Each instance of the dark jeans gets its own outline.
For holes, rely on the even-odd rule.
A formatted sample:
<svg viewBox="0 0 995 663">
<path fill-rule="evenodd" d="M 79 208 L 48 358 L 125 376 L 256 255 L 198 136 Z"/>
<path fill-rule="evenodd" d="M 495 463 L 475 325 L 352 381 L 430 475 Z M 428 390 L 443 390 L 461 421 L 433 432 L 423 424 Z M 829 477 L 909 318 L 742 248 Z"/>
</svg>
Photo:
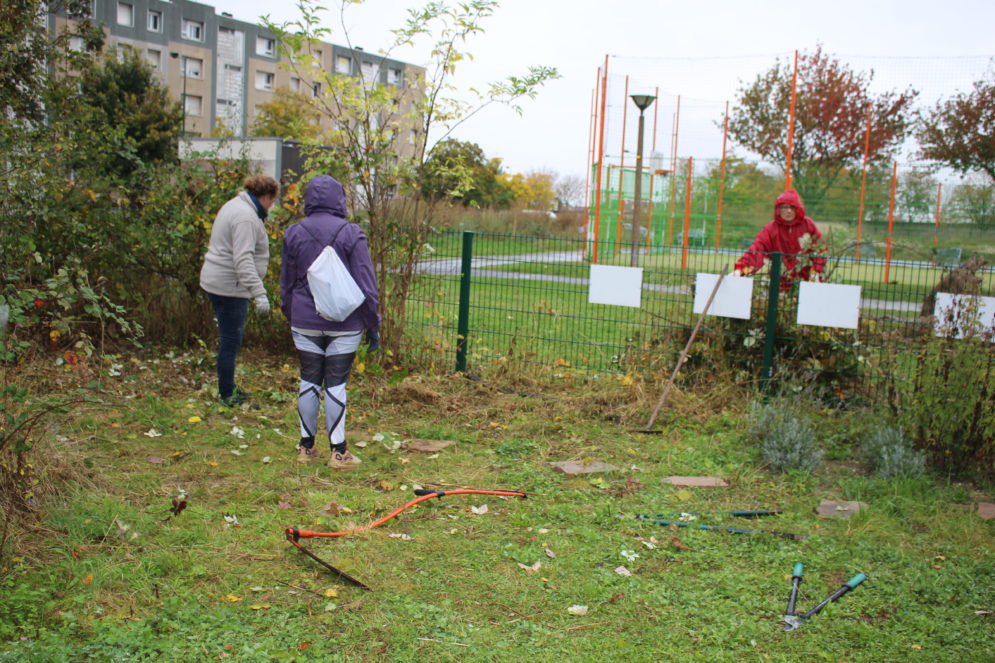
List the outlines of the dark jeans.
<svg viewBox="0 0 995 663">
<path fill-rule="evenodd" d="M 231 397 L 235 388 L 234 378 L 236 357 L 243 340 L 245 323 L 247 316 L 249 300 L 244 298 L 221 296 L 207 293 L 215 311 L 219 335 L 219 343 L 217 357 L 218 391 L 221 399 L 225 400 Z"/>
</svg>

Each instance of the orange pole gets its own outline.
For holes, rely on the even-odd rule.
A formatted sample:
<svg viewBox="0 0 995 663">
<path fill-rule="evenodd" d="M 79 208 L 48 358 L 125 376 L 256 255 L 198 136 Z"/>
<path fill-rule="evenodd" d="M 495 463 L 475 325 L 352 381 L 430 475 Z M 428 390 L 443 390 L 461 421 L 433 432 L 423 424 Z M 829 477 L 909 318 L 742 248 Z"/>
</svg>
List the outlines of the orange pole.
<svg viewBox="0 0 995 663">
<path fill-rule="evenodd" d="M 724 186 L 726 170 L 726 154 L 728 123 L 728 117 L 729 101 L 726 102 L 723 133 L 722 154 L 720 168 L 720 183 L 718 199 L 718 203 L 715 238 L 715 247 L 717 253 L 720 246 L 721 227 L 724 193 Z"/>
<path fill-rule="evenodd" d="M 624 192 L 624 185 L 625 137 L 627 126 L 628 90 L 629 78 L 630 76 L 626 75 L 623 102 L 623 122 L 621 142 L 621 153 L 619 171 L 619 182 L 618 209 L 616 223 L 616 233 L 614 247 L 614 252 L 617 256 L 619 252 L 619 245 L 624 236 L 623 225 L 623 220 L 625 203 Z"/>
<path fill-rule="evenodd" d="M 867 169 L 869 154 L 869 147 L 871 123 L 871 110 L 869 107 L 867 115 L 867 120 L 865 134 L 862 174 L 859 203 L 858 224 L 856 239 L 855 259 L 859 264 L 860 256 L 862 229 L 862 224 L 864 216 Z"/>
<path fill-rule="evenodd" d="M 672 232 L 675 215 L 676 195 L 676 186 L 677 158 L 678 146 L 680 103 L 681 98 L 678 94 L 677 101 L 677 108 L 674 118 L 672 142 L 672 164 L 671 175 L 672 179 L 671 196 L 671 205 L 666 241 L 668 246 L 672 243 Z"/>
<path fill-rule="evenodd" d="M 938 187 L 936 207 L 935 218 L 935 224 L 934 245 L 938 244 L 938 233 L 941 209 L 941 199 L 942 183 L 938 183 Z"/>
<path fill-rule="evenodd" d="M 689 242 L 690 218 L 693 168 L 693 157 L 689 157 L 688 162 L 685 209 L 684 222 L 682 256 L 682 269 L 687 269 Z"/>
<path fill-rule="evenodd" d="M 794 56 L 794 66 L 792 82 L 788 134 L 787 142 L 785 190 L 792 189 L 792 176 L 791 172 L 792 164 L 794 126 L 796 103 L 796 88 L 798 64 L 798 53 L 796 49 Z"/>
<path fill-rule="evenodd" d="M 608 55 L 606 55 L 603 73 L 601 80 L 601 88 L 600 135 L 598 151 L 598 162 L 595 197 L 596 197 L 595 210 L 595 231 L 592 261 L 597 264 L 599 257 L 599 253 L 598 249 L 600 230 L 600 213 L 602 193 L 602 178 L 604 147 L 604 125 L 606 105 L 606 95 L 608 64 Z"/>
<path fill-rule="evenodd" d="M 884 276 L 884 282 L 887 286 L 889 280 L 890 260 L 891 256 L 895 201 L 897 174 L 897 161 L 893 161 L 893 174 L 891 182 L 891 187 L 889 211 L 888 222 L 888 230 L 885 261 Z"/>
</svg>

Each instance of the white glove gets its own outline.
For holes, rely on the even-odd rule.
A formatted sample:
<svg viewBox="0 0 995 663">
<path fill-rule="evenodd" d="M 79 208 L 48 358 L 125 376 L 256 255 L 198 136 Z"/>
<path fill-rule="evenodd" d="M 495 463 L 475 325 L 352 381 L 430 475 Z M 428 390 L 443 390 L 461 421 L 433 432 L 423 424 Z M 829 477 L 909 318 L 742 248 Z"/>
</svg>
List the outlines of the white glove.
<svg viewBox="0 0 995 663">
<path fill-rule="evenodd" d="M 254 299 L 256 312 L 261 315 L 267 315 L 270 311 L 270 303 L 267 296 L 265 294 L 259 296 Z"/>
</svg>

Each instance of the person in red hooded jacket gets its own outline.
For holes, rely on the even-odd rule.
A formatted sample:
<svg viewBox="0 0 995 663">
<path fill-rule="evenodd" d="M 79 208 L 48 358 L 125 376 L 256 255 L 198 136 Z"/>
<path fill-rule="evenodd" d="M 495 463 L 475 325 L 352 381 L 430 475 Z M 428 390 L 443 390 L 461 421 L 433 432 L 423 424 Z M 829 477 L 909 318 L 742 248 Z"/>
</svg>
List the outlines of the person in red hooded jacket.
<svg viewBox="0 0 995 663">
<path fill-rule="evenodd" d="M 749 275 L 759 270 L 769 258 L 769 253 L 780 252 L 782 256 L 781 290 L 789 290 L 794 280 L 823 280 L 826 259 L 818 255 L 822 251 L 816 246 L 822 236 L 813 220 L 805 215 L 805 210 L 800 197 L 794 190 L 787 190 L 778 196 L 775 204 L 774 219 L 763 227 L 752 244 L 735 264 L 734 276 Z"/>
</svg>

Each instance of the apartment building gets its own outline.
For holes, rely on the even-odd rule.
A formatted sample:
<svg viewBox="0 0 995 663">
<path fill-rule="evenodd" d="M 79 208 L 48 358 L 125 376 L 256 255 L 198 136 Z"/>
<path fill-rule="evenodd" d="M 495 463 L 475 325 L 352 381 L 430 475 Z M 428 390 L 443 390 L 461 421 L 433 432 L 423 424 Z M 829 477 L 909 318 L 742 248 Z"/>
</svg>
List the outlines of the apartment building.
<svg viewBox="0 0 995 663">
<path fill-rule="evenodd" d="M 322 93 L 321 84 L 312 74 L 288 71 L 278 54 L 275 35 L 254 23 L 240 20 L 227 13 L 217 14 L 212 6 L 186 0 L 91 0 L 93 19 L 104 27 L 108 45 L 134 48 L 149 61 L 184 109 L 185 134 L 189 136 L 208 136 L 221 124 L 238 136 L 246 135 L 260 106 L 286 90 L 318 96 Z M 398 88 L 401 113 L 405 112 L 421 92 L 416 83 L 424 73 L 423 68 L 353 48 L 322 42 L 313 53 L 322 70 L 345 76 L 360 76 L 368 83 L 377 82 Z M 49 28 L 53 33 L 66 24 L 65 14 L 55 13 L 48 16 Z M 408 145 L 411 141 L 402 139 L 401 144 Z"/>
</svg>

